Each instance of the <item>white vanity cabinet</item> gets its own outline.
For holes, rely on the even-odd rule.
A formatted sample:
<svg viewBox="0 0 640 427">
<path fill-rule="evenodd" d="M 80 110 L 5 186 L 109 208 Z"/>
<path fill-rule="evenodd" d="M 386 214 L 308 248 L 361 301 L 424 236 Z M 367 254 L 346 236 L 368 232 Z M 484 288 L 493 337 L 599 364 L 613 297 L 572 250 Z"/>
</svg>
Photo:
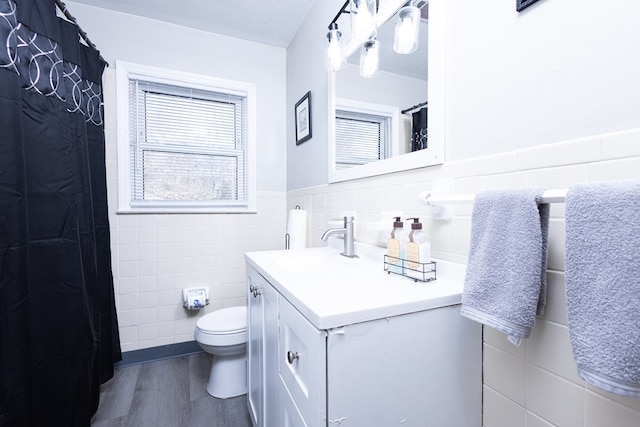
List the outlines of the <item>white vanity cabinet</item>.
<svg viewBox="0 0 640 427">
<path fill-rule="evenodd" d="M 271 284 L 257 270 L 269 277 L 265 269 L 250 262 L 247 266 L 248 285 L 270 290 L 257 296 L 249 288 L 249 395 L 248 402 L 255 427 L 338 426 L 345 427 L 380 426 L 481 427 L 481 327 L 459 315 L 459 304 L 448 305 L 323 328 L 313 324 L 294 304 L 301 304 L 271 276 Z M 267 299 L 257 301 L 266 294 L 272 295 Z M 265 319 L 262 327 L 258 324 Z"/>
</svg>

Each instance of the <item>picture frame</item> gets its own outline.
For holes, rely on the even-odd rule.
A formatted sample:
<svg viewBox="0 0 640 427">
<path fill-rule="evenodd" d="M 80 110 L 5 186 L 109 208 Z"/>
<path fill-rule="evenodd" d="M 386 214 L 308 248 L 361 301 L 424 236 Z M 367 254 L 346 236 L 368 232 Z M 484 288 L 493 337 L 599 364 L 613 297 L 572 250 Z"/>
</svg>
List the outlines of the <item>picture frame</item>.
<svg viewBox="0 0 640 427">
<path fill-rule="evenodd" d="M 537 2 L 539 0 L 516 0 L 516 9 L 519 13 L 520 12 L 529 6 Z"/>
<path fill-rule="evenodd" d="M 296 145 L 299 145 L 312 138 L 311 115 L 311 93 L 309 90 L 295 105 L 295 125 Z"/>
</svg>

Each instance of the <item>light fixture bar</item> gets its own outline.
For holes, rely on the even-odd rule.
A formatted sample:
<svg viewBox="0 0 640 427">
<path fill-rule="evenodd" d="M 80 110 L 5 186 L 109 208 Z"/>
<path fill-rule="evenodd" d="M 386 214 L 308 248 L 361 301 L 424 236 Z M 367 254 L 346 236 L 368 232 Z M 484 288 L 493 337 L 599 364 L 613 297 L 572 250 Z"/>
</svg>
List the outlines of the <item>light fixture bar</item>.
<svg viewBox="0 0 640 427">
<path fill-rule="evenodd" d="M 350 0 L 346 0 L 339 12 L 336 15 L 331 22 L 329 26 L 329 30 L 332 24 L 336 23 L 340 16 L 344 13 L 350 13 L 350 11 L 346 10 L 346 9 L 349 4 Z"/>
</svg>

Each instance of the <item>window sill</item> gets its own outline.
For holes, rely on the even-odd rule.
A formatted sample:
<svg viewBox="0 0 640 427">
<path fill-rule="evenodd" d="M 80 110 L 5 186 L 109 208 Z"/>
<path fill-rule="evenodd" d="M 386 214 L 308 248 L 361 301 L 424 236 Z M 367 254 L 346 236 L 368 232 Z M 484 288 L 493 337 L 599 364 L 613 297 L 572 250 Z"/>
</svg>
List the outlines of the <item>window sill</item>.
<svg viewBox="0 0 640 427">
<path fill-rule="evenodd" d="M 138 214 L 256 214 L 257 210 L 254 203 L 245 203 L 234 205 L 230 204 L 214 206 L 210 204 L 204 205 L 202 204 L 198 205 L 198 202 L 173 204 L 169 203 L 133 203 L 127 204 L 123 207 L 119 207 L 116 211 L 117 215 Z"/>
<path fill-rule="evenodd" d="M 257 214 L 257 210 L 248 210 L 216 209 L 184 209 L 177 208 L 173 209 L 144 209 L 116 210 L 116 215 L 145 214 Z"/>
</svg>

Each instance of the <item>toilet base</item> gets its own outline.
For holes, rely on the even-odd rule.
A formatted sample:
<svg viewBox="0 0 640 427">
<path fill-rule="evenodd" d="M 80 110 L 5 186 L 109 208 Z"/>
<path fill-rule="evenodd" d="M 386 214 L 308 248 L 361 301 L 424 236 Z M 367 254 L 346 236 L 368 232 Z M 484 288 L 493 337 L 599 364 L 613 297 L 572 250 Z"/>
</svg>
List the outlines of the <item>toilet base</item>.
<svg viewBox="0 0 640 427">
<path fill-rule="evenodd" d="M 236 355 L 232 355 L 224 356 L 214 355 L 207 387 L 207 392 L 212 396 L 218 398 L 225 399 L 242 395 L 247 393 L 247 360 L 246 353 Z"/>
</svg>

